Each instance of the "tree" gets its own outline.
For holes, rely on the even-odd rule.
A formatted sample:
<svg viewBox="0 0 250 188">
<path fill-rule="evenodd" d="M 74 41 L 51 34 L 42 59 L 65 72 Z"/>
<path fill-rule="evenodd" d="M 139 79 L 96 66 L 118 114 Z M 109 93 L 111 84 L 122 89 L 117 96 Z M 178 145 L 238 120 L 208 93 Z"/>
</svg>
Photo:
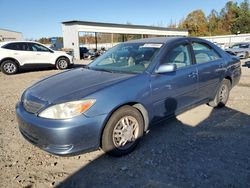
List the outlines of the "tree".
<svg viewBox="0 0 250 188">
<path fill-rule="evenodd" d="M 239 33 L 237 32 L 244 33 L 250 33 L 250 13 L 249 4 L 248 0 L 245 0 L 245 1 L 241 3 L 239 8 L 238 10 L 238 14 L 234 21 L 232 25 L 231 32 L 235 34 Z"/>
<path fill-rule="evenodd" d="M 239 9 L 238 5 L 232 1 L 230 1 L 226 3 L 225 7 L 221 10 L 220 14 L 220 18 L 219 25 L 220 29 L 223 33 L 224 34 L 229 34 L 233 33 L 231 32 L 233 24 L 236 18 L 238 17 Z"/>
<path fill-rule="evenodd" d="M 207 18 L 208 22 L 208 29 L 209 35 L 215 35 L 219 33 L 219 32 L 218 28 L 219 16 L 217 11 L 213 9 Z"/>
<path fill-rule="evenodd" d="M 47 44 L 51 43 L 50 38 L 43 37 L 37 40 L 38 42 L 43 44 Z"/>
<path fill-rule="evenodd" d="M 202 10 L 196 10 L 188 14 L 188 15 L 184 21 L 181 25 L 182 28 L 188 29 L 191 36 L 203 36 L 208 35 L 208 29 L 207 31 L 208 26 L 205 14 L 204 13 Z"/>
<path fill-rule="evenodd" d="M 51 38 L 41 37 L 43 38 L 41 38 L 37 40 L 36 41 L 43 44 L 50 44 L 51 42 Z M 57 39 L 57 41 L 62 42 L 63 42 L 63 38 L 61 37 L 56 37 Z M 29 39 L 32 40 L 34 39 Z"/>
<path fill-rule="evenodd" d="M 187 15 L 187 17 L 179 22 L 178 28 L 189 29 L 190 35 L 195 36 L 216 35 L 234 34 L 241 33 L 250 33 L 250 9 L 249 0 L 244 0 L 239 6 L 237 2 L 229 1 L 225 4 L 225 7 L 221 9 L 220 14 L 216 10 L 212 10 L 206 18 L 202 10 L 196 10 Z"/>
</svg>

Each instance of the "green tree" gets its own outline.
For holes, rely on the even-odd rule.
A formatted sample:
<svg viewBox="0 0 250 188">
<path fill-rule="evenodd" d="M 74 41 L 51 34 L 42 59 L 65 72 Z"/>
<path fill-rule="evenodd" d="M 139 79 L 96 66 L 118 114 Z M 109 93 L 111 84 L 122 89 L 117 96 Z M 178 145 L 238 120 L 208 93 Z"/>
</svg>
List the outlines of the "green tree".
<svg viewBox="0 0 250 188">
<path fill-rule="evenodd" d="M 219 27 L 220 31 L 224 34 L 231 34 L 232 27 L 236 18 L 238 17 L 239 12 L 239 8 L 237 4 L 232 1 L 230 1 L 226 3 L 225 7 L 221 10 L 220 15 Z"/>
<path fill-rule="evenodd" d="M 239 8 L 238 9 L 238 13 L 236 18 L 234 19 L 231 30 L 232 33 L 237 34 L 238 32 L 243 33 L 250 33 L 250 13 L 249 4 L 248 0 L 245 0 L 245 1 L 241 3 Z"/>
</svg>

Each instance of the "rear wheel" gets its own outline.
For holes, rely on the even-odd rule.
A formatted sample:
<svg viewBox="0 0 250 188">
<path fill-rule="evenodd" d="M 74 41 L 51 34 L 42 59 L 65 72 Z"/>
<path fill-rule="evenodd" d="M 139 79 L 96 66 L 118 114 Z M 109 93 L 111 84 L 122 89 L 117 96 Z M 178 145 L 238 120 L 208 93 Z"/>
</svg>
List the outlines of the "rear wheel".
<svg viewBox="0 0 250 188">
<path fill-rule="evenodd" d="M 133 151 L 139 142 L 139 140 L 143 135 L 143 129 L 144 125 L 142 116 L 138 110 L 130 106 L 124 106 L 119 109 L 113 113 L 106 125 L 103 132 L 102 139 L 102 149 L 110 155 L 115 156 L 120 156 L 125 155 Z"/>
<path fill-rule="evenodd" d="M 10 75 L 14 74 L 18 72 L 18 67 L 17 63 L 13 60 L 6 60 L 2 62 L 1 67 L 1 71 L 5 74 Z"/>
<path fill-rule="evenodd" d="M 229 80 L 228 79 L 224 79 L 221 84 L 219 88 L 213 101 L 209 102 L 208 105 L 214 107 L 224 107 L 226 104 L 228 100 L 231 87 L 231 84 Z"/>
<path fill-rule="evenodd" d="M 56 68 L 60 70 L 63 70 L 68 68 L 69 66 L 69 62 L 68 58 L 62 57 L 58 58 L 58 60 L 56 62 Z"/>
</svg>

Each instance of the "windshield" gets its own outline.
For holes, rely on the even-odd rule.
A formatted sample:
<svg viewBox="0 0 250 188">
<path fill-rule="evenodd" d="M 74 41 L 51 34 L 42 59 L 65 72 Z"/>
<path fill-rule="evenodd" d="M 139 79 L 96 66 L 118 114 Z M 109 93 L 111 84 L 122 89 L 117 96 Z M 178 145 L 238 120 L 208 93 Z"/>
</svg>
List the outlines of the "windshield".
<svg viewBox="0 0 250 188">
<path fill-rule="evenodd" d="M 149 43 L 122 43 L 109 50 L 89 65 L 89 68 L 96 70 L 108 71 L 113 72 L 135 73 L 140 73 L 144 71 L 149 65 L 152 61 L 155 56 L 158 52 L 162 45 L 163 44 Z"/>
<path fill-rule="evenodd" d="M 230 48 L 235 49 L 239 49 L 241 47 L 238 45 L 234 45 Z"/>
</svg>

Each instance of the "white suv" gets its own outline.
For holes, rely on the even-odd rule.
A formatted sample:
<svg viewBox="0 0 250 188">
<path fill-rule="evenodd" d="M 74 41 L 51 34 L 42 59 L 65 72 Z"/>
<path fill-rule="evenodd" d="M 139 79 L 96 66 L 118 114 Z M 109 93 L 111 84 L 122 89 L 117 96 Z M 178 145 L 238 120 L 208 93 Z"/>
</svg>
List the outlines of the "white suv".
<svg viewBox="0 0 250 188">
<path fill-rule="evenodd" d="M 73 57 L 61 51 L 55 51 L 41 44 L 36 42 L 18 41 L 19 42 L 15 41 L 11 42 L 1 42 L 0 45 L 0 63 L 1 71 L 6 74 L 14 74 L 18 71 L 19 67 L 34 66 L 48 65 L 52 65 L 56 67 L 58 69 L 65 69 L 69 67 L 69 66 L 73 64 Z"/>
</svg>

